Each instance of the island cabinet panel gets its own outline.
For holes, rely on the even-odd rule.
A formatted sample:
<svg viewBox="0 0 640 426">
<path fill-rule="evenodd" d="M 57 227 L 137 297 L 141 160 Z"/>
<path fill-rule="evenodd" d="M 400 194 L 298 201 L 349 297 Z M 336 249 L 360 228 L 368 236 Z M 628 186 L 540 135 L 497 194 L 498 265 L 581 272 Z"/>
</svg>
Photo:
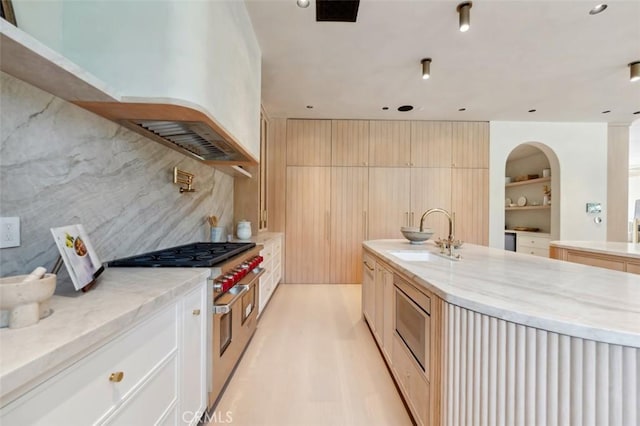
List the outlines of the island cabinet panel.
<svg viewBox="0 0 640 426">
<path fill-rule="evenodd" d="M 455 237 L 465 242 L 482 245 L 488 245 L 489 199 L 488 189 L 489 185 L 489 176 L 488 169 L 454 169 L 452 171 L 452 182 L 451 186 L 452 192 L 451 211 L 455 212 Z"/>
<path fill-rule="evenodd" d="M 285 240 L 285 280 L 289 283 L 327 283 L 330 279 L 328 266 L 330 258 L 330 199 L 331 167 L 287 167 L 286 189 L 287 193 L 286 199 L 287 213 Z"/>
<path fill-rule="evenodd" d="M 287 166 L 331 166 L 331 120 L 299 120 L 291 119 L 287 121 Z"/>
<path fill-rule="evenodd" d="M 370 121 L 370 127 L 369 150 L 369 166 L 394 167 L 411 167 L 411 123 L 408 121 Z"/>
<path fill-rule="evenodd" d="M 370 167 L 369 172 L 369 202 L 368 239 L 404 238 L 399 230 L 403 226 L 409 226 L 410 222 L 410 168 L 400 168 Z"/>
<path fill-rule="evenodd" d="M 578 248 L 565 248 L 552 245 L 550 248 L 550 257 L 556 259 L 618 271 L 640 274 L 640 259 L 633 257 L 612 253 L 608 254 L 600 252 L 592 252 L 587 249 L 581 250 Z"/>
<path fill-rule="evenodd" d="M 369 146 L 369 121 L 361 120 L 332 120 L 331 148 L 331 164 L 334 166 L 355 166 L 364 167 L 368 166 Z"/>
<path fill-rule="evenodd" d="M 486 122 L 452 122 L 452 166 L 456 168 L 483 168 L 487 169 L 489 166 L 489 124 Z"/>
<path fill-rule="evenodd" d="M 370 327 L 375 331 L 375 290 L 376 268 L 376 261 L 374 257 L 364 252 L 363 261 L 362 269 L 363 267 L 362 292 L 362 312 Z"/>
<path fill-rule="evenodd" d="M 360 283 L 362 278 L 360 265 L 362 257 L 361 243 L 366 239 L 366 227 L 368 196 L 368 169 L 360 167 L 331 167 L 331 176 L 330 262 L 326 266 L 330 272 L 330 283 Z"/>
<path fill-rule="evenodd" d="M 411 126 L 411 165 L 415 167 L 451 167 L 452 143 L 452 122 L 424 121 L 412 121 Z"/>
<path fill-rule="evenodd" d="M 640 385 L 640 349 L 615 345 L 573 337 L 529 327 L 471 311 L 448 303 L 444 303 L 443 327 L 444 335 L 444 385 L 442 411 L 442 425 L 478 424 L 497 425 L 637 425 L 639 420 L 638 390 Z"/>
</svg>

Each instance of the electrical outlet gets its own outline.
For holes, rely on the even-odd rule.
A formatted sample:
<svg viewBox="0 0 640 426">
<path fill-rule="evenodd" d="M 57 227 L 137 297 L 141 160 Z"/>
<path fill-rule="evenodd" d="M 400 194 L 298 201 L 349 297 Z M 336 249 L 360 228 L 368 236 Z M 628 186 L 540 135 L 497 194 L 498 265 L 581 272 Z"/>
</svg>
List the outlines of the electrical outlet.
<svg viewBox="0 0 640 426">
<path fill-rule="evenodd" d="M 19 217 L 0 217 L 0 248 L 5 248 L 16 247 L 20 246 L 20 222 Z"/>
</svg>

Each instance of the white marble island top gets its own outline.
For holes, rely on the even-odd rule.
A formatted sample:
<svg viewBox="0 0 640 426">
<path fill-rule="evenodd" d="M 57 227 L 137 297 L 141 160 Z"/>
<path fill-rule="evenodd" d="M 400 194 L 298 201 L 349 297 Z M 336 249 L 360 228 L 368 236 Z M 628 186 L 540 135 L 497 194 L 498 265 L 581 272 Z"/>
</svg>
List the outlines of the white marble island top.
<svg viewBox="0 0 640 426">
<path fill-rule="evenodd" d="M 0 407 L 47 378 L 55 374 L 103 344 L 110 339 L 194 288 L 209 276 L 210 269 L 188 268 L 107 268 L 98 280 L 98 285 L 89 292 L 72 297 L 54 295 L 50 303 L 53 313 L 34 325 L 18 329 L 0 328 Z"/>
<path fill-rule="evenodd" d="M 636 243 L 599 241 L 551 241 L 550 246 L 567 249 L 574 249 L 594 253 L 609 255 L 621 256 L 631 258 L 640 259 L 640 244 Z"/>
<path fill-rule="evenodd" d="M 466 244 L 457 251 L 463 258 L 458 262 L 438 256 L 439 250 L 431 241 L 424 245 L 411 245 L 405 240 L 377 240 L 363 242 L 364 246 L 423 286 L 449 303 L 505 320 L 537 328 L 591 340 L 640 348 L 640 275 L 615 271 L 480 246 Z M 426 261 L 405 261 L 390 253 L 396 251 L 426 251 L 431 253 Z"/>
</svg>

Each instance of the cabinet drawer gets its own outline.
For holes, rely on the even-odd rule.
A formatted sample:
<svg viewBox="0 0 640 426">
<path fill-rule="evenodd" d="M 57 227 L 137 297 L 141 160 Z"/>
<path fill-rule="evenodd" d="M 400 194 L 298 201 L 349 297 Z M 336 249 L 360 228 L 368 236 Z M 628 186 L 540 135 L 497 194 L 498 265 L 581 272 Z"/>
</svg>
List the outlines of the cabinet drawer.
<svg viewBox="0 0 640 426">
<path fill-rule="evenodd" d="M 640 264 L 627 262 L 626 265 L 626 271 L 630 273 L 640 274 Z"/>
<path fill-rule="evenodd" d="M 396 377 L 397 381 L 405 400 L 410 408 L 418 425 L 426 425 L 428 420 L 429 404 L 429 384 L 422 371 L 412 357 L 399 336 L 394 333 L 392 357 L 392 368 Z"/>
<path fill-rule="evenodd" d="M 162 362 L 177 353 L 177 305 L 174 304 L 89 355 L 8 405 L 0 412 L 3 424 L 40 424 L 44 425 L 59 424 L 69 425 L 74 424 L 83 425 L 92 424 L 112 412 L 124 398 L 137 391 L 142 382 L 149 379 Z M 123 371 L 123 379 L 119 382 L 110 381 L 110 374 Z M 167 389 L 167 393 L 174 391 Z"/>
<path fill-rule="evenodd" d="M 547 248 L 540 248 L 534 247 L 520 246 L 522 247 L 518 247 L 517 251 L 518 253 L 522 253 L 539 256 L 542 257 L 549 257 L 549 249 Z"/>
<path fill-rule="evenodd" d="M 527 247 L 548 249 L 550 240 L 548 237 L 536 236 L 525 234 L 519 234 L 517 237 L 517 245 Z"/>
<path fill-rule="evenodd" d="M 592 255 L 580 252 L 577 252 L 569 250 L 567 253 L 567 261 L 593 266 L 605 268 L 613 270 L 621 271 L 625 271 L 625 266 L 624 261 L 620 260 L 615 260 L 612 258 L 606 258 L 595 255 Z"/>
<path fill-rule="evenodd" d="M 126 401 L 126 403 L 119 407 L 113 415 L 108 418 L 105 424 L 124 425 L 146 425 L 157 424 L 164 421 L 165 415 L 170 415 L 177 403 L 177 358 L 175 354 L 163 365 Z M 156 407 L 151 410 L 150 407 Z"/>
</svg>

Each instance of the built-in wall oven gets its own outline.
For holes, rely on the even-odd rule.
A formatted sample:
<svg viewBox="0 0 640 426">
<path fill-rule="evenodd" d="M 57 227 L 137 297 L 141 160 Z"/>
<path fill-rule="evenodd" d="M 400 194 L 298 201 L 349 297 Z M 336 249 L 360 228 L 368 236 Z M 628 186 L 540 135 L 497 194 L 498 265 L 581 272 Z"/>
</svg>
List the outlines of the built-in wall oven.
<svg viewBox="0 0 640 426">
<path fill-rule="evenodd" d="M 430 339 L 430 298 L 418 290 L 412 285 L 397 275 L 394 275 L 395 297 L 395 330 L 418 363 L 424 372 L 428 371 Z"/>
</svg>

